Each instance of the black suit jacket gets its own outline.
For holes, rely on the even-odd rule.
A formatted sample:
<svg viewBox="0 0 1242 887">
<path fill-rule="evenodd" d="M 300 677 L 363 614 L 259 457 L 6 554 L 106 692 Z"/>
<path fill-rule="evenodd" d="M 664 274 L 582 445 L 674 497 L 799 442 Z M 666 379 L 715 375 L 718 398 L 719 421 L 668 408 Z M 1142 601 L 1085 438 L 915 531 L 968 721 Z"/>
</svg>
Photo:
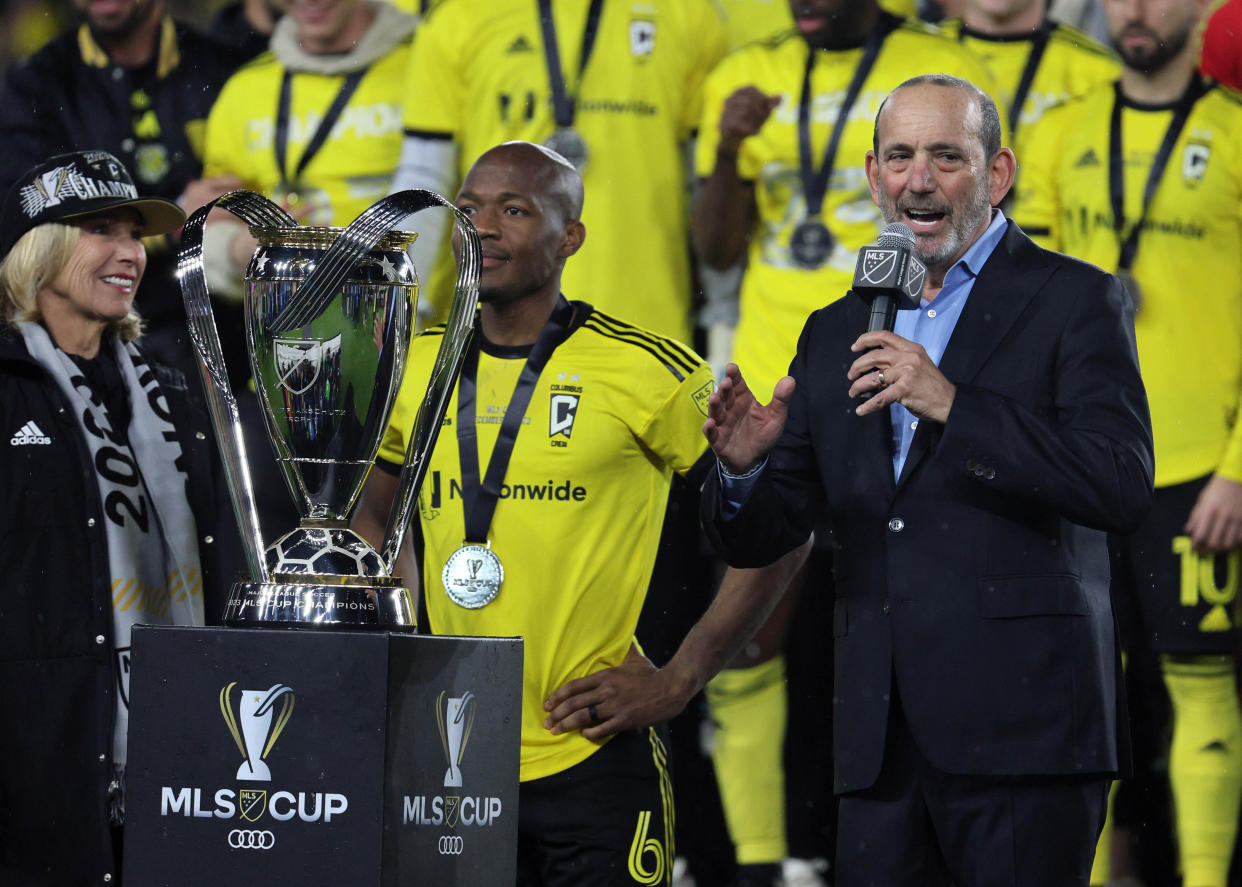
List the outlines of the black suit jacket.
<svg viewBox="0 0 1242 887">
<path fill-rule="evenodd" d="M 719 479 L 713 471 L 703 498 L 705 523 L 723 557 L 734 566 L 762 566 L 806 539 L 817 519 L 828 518 L 835 552 L 835 783 L 839 793 L 869 787 L 880 772 L 893 681 L 918 746 L 934 766 L 951 773 L 1000 775 L 1109 773 L 1125 763 L 1124 705 L 1109 594 L 1105 531 L 1126 532 L 1138 525 L 1152 503 L 1153 462 L 1150 420 L 1135 349 L 1131 305 L 1118 279 L 1090 265 L 1041 249 L 1012 224 L 980 272 L 939 367 L 958 390 L 947 424 L 921 421 L 899 480 L 893 477 L 889 411 L 858 418 L 848 391 L 849 346 L 867 326 L 867 307 L 851 295 L 810 316 L 790 370 L 797 384 L 785 430 L 752 494 L 732 520 L 721 520 Z"/>
</svg>

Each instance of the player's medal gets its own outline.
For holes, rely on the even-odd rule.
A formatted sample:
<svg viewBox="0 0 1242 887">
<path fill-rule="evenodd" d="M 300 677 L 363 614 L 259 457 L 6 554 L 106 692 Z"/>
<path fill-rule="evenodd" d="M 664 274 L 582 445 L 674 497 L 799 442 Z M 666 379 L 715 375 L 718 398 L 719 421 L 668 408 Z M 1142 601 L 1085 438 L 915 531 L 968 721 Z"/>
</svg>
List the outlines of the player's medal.
<svg viewBox="0 0 1242 887">
<path fill-rule="evenodd" d="M 560 54 L 551 0 L 538 0 L 544 55 L 551 90 L 552 108 L 557 127 L 544 143 L 545 147 L 557 152 L 567 160 L 580 172 L 584 169 L 588 158 L 587 143 L 573 125 L 576 111 L 576 93 L 593 50 L 604 0 L 591 0 L 587 15 L 582 41 L 576 82 L 572 88 L 567 84 L 561 67 Z"/>
<path fill-rule="evenodd" d="M 874 66 L 885 38 L 901 21 L 882 14 L 867 39 L 862 56 L 854 72 L 840 106 L 820 165 L 815 167 L 811 136 L 812 75 L 817 54 L 813 49 L 808 51 L 799 101 L 798 120 L 799 173 L 806 207 L 806 217 L 793 229 L 789 244 L 790 256 L 795 265 L 806 270 L 816 270 L 826 264 L 835 244 L 835 239 L 823 221 L 822 212 L 838 149 L 853 106 L 868 75 Z"/>
<path fill-rule="evenodd" d="M 580 172 L 584 169 L 587 161 L 588 153 L 586 142 L 576 130 L 570 127 L 558 127 L 544 143 L 546 147 L 556 152 L 565 158 Z"/>
<path fill-rule="evenodd" d="M 810 218 L 802 221 L 795 227 L 790 239 L 790 253 L 795 263 L 800 267 L 811 270 L 821 267 L 827 260 L 835 244 L 835 240 L 827 227 L 817 218 Z"/>
<path fill-rule="evenodd" d="M 1137 312 L 1141 307 L 1142 295 L 1142 290 L 1130 269 L 1118 269 L 1116 275 L 1122 282 L 1129 294 L 1135 311 Z"/>
<path fill-rule="evenodd" d="M 1172 118 L 1151 163 L 1144 189 L 1139 215 L 1126 232 L 1125 197 L 1125 156 L 1122 143 L 1122 116 L 1124 103 L 1119 83 L 1114 85 L 1115 95 L 1111 114 L 1109 136 L 1109 194 L 1113 220 L 1113 227 L 1120 246 L 1117 275 L 1126 287 L 1136 311 L 1142 306 L 1142 291 L 1132 272 L 1139 246 L 1140 237 L 1146 225 L 1149 211 L 1178 139 L 1196 102 L 1210 86 L 1196 75 L 1174 105 Z"/>
<path fill-rule="evenodd" d="M 499 592 L 504 579 L 504 571 L 501 561 L 491 548 L 490 541 L 485 545 L 466 542 L 447 559 L 442 574 L 442 580 L 446 593 L 453 602 L 466 609 L 479 609 L 494 600 Z"/>
<path fill-rule="evenodd" d="M 298 184 L 285 182 L 278 185 L 273 189 L 272 200 L 283 208 L 289 211 L 296 210 L 302 203 L 304 199 L 302 192 Z"/>
<path fill-rule="evenodd" d="M 477 609 L 485 606 L 498 596 L 504 577 L 503 565 L 488 541 L 484 544 L 468 541 L 488 538 L 518 433 L 540 375 L 556 347 L 568 336 L 575 309 L 562 296 L 532 347 L 507 405 L 484 475 L 480 474 L 477 433 L 476 391 L 480 345 L 477 332 L 464 358 L 458 384 L 457 420 L 457 440 L 461 479 L 461 493 L 466 541 L 446 561 L 442 574 L 442 584 L 449 599 L 462 608 Z"/>
</svg>

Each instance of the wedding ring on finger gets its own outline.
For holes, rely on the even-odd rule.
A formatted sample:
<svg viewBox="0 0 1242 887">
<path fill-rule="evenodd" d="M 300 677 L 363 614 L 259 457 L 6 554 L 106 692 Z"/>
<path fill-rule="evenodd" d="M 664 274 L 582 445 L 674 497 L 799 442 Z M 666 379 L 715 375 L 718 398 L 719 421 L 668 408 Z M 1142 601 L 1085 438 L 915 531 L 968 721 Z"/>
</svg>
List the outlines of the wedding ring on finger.
<svg viewBox="0 0 1242 887">
<path fill-rule="evenodd" d="M 587 710 L 591 725 L 597 725 L 601 723 L 601 720 L 597 711 L 595 704 L 589 704 Z"/>
<path fill-rule="evenodd" d="M 887 387 L 887 383 L 885 379 L 884 372 L 882 369 L 877 372 L 877 378 L 880 388 L 884 388 Z"/>
</svg>

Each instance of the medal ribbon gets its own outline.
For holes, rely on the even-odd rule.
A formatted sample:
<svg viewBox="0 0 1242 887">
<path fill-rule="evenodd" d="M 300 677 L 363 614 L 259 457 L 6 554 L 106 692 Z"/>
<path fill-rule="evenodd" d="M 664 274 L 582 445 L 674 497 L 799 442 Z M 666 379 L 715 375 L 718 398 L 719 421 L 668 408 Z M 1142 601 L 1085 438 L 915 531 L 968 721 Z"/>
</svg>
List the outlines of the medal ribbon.
<svg viewBox="0 0 1242 887">
<path fill-rule="evenodd" d="M 500 430 L 481 485 L 478 452 L 476 418 L 476 381 L 480 348 L 477 334 L 472 341 L 463 364 L 458 387 L 457 430 L 466 542 L 482 544 L 486 542 L 489 528 L 500 498 L 501 488 L 523 418 L 540 375 L 554 351 L 568 336 L 575 308 L 560 295 L 551 316 L 532 347 L 519 376 L 502 421 Z"/>
<path fill-rule="evenodd" d="M 867 38 L 861 58 L 848 87 L 826 147 L 821 167 L 818 171 L 813 168 L 810 119 L 811 89 L 811 78 L 817 51 L 809 46 L 800 96 L 798 126 L 800 173 L 805 198 L 808 217 L 819 217 L 841 139 L 851 110 L 868 75 L 876 63 L 883 41 L 902 21 L 897 17 L 881 12 L 879 19 Z"/>
<path fill-rule="evenodd" d="M 592 0 L 587 16 L 574 91 L 575 95 L 570 94 L 565 82 L 561 64 L 551 0 L 538 0 L 538 4 L 545 59 L 552 93 L 553 110 L 558 129 L 572 127 L 575 114 L 575 98 L 577 89 L 592 53 L 598 30 L 604 0 Z"/>
<path fill-rule="evenodd" d="M 1017 129 L 1021 110 L 1028 96 L 1040 63 L 1048 45 L 1052 33 L 1058 25 L 1053 21 L 1045 19 L 1031 37 L 1031 47 L 1018 82 L 1007 117 L 1010 139 L 1013 139 Z M 967 36 L 977 36 L 986 41 L 987 36 L 972 31 L 963 24 L 958 33 L 958 43 L 963 42 Z"/>
<path fill-rule="evenodd" d="M 322 147 L 351 97 L 369 69 L 363 68 L 348 75 L 306 147 L 291 178 L 286 174 L 289 120 L 291 109 L 293 71 L 285 70 L 280 91 L 274 143 L 277 167 L 282 186 L 299 181 L 304 170 Z"/>
<path fill-rule="evenodd" d="M 1114 230 L 1121 244 L 1118 265 L 1118 271 L 1129 272 L 1137 253 L 1141 231 L 1147 219 L 1148 212 L 1175 145 L 1197 100 L 1206 92 L 1208 87 L 1196 76 L 1173 107 L 1173 116 L 1152 163 L 1145 186 L 1142 207 L 1138 218 L 1123 239 L 1122 234 L 1125 228 L 1124 161 L 1121 130 L 1124 99 L 1120 91 L 1120 82 L 1116 83 L 1110 125 L 1109 187 Z"/>
</svg>

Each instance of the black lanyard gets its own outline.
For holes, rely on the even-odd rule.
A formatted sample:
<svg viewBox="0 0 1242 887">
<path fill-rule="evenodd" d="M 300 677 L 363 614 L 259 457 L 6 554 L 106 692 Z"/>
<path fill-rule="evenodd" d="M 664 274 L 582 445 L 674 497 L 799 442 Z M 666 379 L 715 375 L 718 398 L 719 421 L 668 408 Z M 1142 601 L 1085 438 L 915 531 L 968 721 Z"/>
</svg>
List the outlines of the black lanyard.
<svg viewBox="0 0 1242 887">
<path fill-rule="evenodd" d="M 561 296 L 548 321 L 530 350 L 506 409 L 482 484 L 480 480 L 476 418 L 476 381 L 480 348 L 478 335 L 473 338 L 462 367 L 458 389 L 457 430 L 466 542 L 485 543 L 501 493 L 502 485 L 522 421 L 539 377 L 554 351 L 568 336 L 575 308 Z"/>
<path fill-rule="evenodd" d="M 571 95 L 564 79 L 561 63 L 554 19 L 550 0 L 537 0 L 543 37 L 544 54 L 552 93 L 553 109 L 557 126 L 562 129 L 572 126 L 575 114 L 575 95 Z M 592 0 L 587 16 L 574 92 L 580 83 L 593 49 L 597 34 L 604 0 Z"/>
<path fill-rule="evenodd" d="M 1197 100 L 1207 91 L 1203 82 L 1196 76 L 1173 107 L 1173 116 L 1155 156 L 1145 185 L 1142 205 L 1139 216 L 1123 239 L 1125 227 L 1125 197 L 1124 160 L 1121 129 L 1124 100 L 1119 81 L 1114 84 L 1115 93 L 1110 124 L 1109 186 L 1114 230 L 1121 243 L 1118 266 L 1119 271 L 1129 271 L 1136 257 L 1141 231 L 1146 221 L 1148 212 L 1175 145 Z"/>
<path fill-rule="evenodd" d="M 1007 117 L 1010 139 L 1013 139 L 1019 124 L 1021 110 L 1025 103 L 1053 32 L 1057 26 L 1056 22 L 1045 19 L 1030 38 L 1031 47 L 1018 82 Z M 971 31 L 963 24 L 958 33 L 958 41 L 962 43 L 967 36 L 987 41 L 988 37 Z"/>
<path fill-rule="evenodd" d="M 275 150 L 277 169 L 282 184 L 299 181 L 303 172 L 323 145 L 351 97 L 367 72 L 367 67 L 348 75 L 304 150 L 293 176 L 287 176 L 287 149 L 289 121 L 291 110 L 293 71 L 286 70 L 283 76 L 279 98 L 275 137 Z"/>
<path fill-rule="evenodd" d="M 856 68 L 841 105 L 819 169 L 814 169 L 811 142 L 810 109 L 812 95 L 811 78 L 818 50 L 809 46 L 799 104 L 798 128 L 800 173 L 808 217 L 819 216 L 826 193 L 840 143 L 851 110 L 867 77 L 875 64 L 884 40 L 900 23 L 900 19 L 881 12 L 879 19 L 868 36 L 864 46 L 863 55 Z"/>
</svg>

